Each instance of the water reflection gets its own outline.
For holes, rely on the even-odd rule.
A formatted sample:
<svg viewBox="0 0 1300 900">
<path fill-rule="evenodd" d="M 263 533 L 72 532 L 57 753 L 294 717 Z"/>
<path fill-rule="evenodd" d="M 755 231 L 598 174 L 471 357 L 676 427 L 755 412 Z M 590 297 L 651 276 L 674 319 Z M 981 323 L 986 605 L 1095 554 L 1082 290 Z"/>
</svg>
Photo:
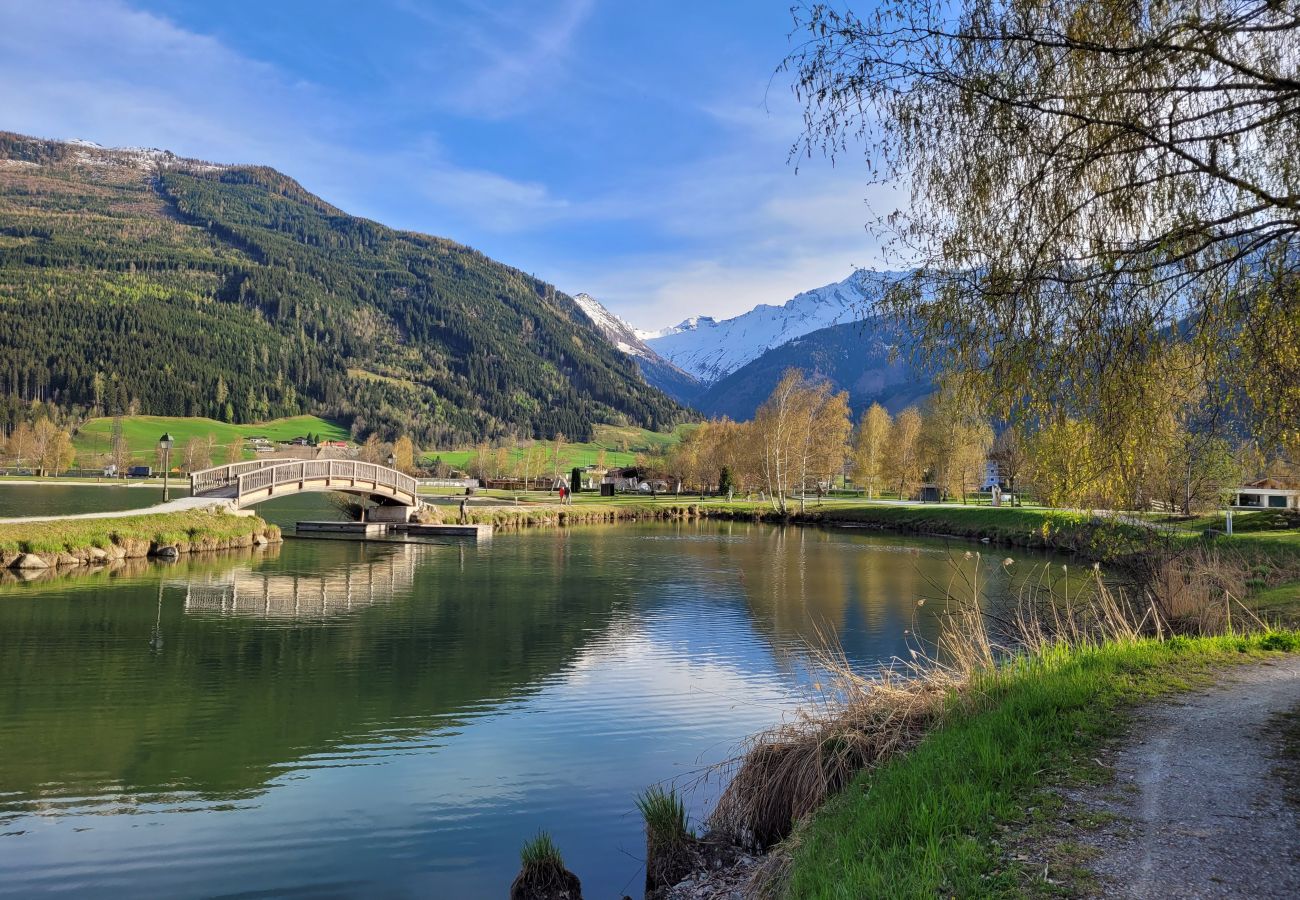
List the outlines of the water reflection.
<svg viewBox="0 0 1300 900">
<path fill-rule="evenodd" d="M 168 579 L 166 583 L 184 593 L 184 613 L 192 615 L 250 616 L 254 617 L 304 620 L 345 615 L 409 594 L 415 583 L 417 567 L 425 551 L 410 544 L 380 549 L 358 560 L 335 566 L 322 572 L 282 572 L 237 568 L 179 579 Z"/>
<path fill-rule="evenodd" d="M 631 893 L 643 836 L 631 800 L 643 786 L 723 760 L 743 737 L 780 717 L 803 696 L 806 642 L 821 632 L 836 635 L 855 662 L 866 667 L 907 649 L 911 631 L 934 636 L 935 609 L 914 602 L 950 570 L 943 544 L 742 524 L 691 524 L 528 532 L 480 546 L 298 541 L 270 553 L 187 559 L 173 566 L 0 588 L 0 895 L 58 889 L 180 897 L 239 891 L 480 897 L 504 895 L 523 840 L 541 826 L 551 828 L 592 897 Z M 716 784 L 691 795 L 694 811 L 703 809 Z M 988 559 L 986 577 L 1006 578 Z"/>
</svg>

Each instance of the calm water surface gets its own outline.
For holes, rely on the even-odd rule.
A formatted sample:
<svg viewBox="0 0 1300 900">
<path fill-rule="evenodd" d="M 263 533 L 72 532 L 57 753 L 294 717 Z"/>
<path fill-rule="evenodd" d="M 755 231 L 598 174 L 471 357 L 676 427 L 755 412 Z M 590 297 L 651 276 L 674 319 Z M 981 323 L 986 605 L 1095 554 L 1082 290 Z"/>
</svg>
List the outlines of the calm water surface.
<svg viewBox="0 0 1300 900">
<path fill-rule="evenodd" d="M 36 483 L 0 480 L 0 518 L 119 511 L 141 508 L 162 502 L 162 487 L 125 484 L 88 485 Z M 171 497 L 188 495 L 188 482 L 183 482 L 181 486 L 172 485 Z"/>
<path fill-rule="evenodd" d="M 949 552 L 941 543 L 806 529 L 706 523 L 543 530 L 501 535 L 486 543 L 371 544 L 296 540 L 264 555 L 201 560 L 57 582 L 0 585 L 0 896 L 29 896 L 36 892 L 172 897 L 264 895 L 503 898 L 516 871 L 519 845 L 541 827 L 550 829 L 590 898 L 640 895 L 643 836 L 632 798 L 644 786 L 673 777 L 683 784 L 807 696 L 804 643 L 820 629 L 836 632 L 851 658 L 864 667 L 907 650 L 910 628 L 932 637 L 936 604 L 915 605 L 950 575 Z M 689 794 L 695 816 L 711 805 L 718 786 L 707 782 Z M 995 593 L 1008 578 L 988 561 Z"/>
</svg>

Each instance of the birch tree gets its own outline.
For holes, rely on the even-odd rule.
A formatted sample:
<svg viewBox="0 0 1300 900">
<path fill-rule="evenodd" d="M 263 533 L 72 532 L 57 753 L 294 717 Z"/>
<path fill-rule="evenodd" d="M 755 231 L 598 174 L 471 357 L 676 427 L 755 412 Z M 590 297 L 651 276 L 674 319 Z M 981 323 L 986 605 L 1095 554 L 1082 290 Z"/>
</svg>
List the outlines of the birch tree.
<svg viewBox="0 0 1300 900">
<path fill-rule="evenodd" d="M 858 483 L 866 485 L 866 495 L 869 500 L 875 496 L 877 485 L 884 482 L 885 453 L 893 421 L 887 410 L 878 403 L 873 403 L 864 413 L 858 428 L 854 451 L 854 466 L 853 477 Z"/>
</svg>

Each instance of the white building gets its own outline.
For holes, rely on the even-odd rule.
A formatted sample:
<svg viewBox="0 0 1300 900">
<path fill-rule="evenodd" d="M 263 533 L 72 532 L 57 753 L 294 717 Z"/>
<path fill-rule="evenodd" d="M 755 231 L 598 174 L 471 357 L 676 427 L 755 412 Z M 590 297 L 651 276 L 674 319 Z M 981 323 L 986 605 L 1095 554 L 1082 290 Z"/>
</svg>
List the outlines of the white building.
<svg viewBox="0 0 1300 900">
<path fill-rule="evenodd" d="M 1300 509 L 1300 488 L 1289 486 L 1285 483 L 1275 479 L 1263 479 L 1238 488 L 1235 493 L 1231 504 L 1234 508 L 1245 509 Z"/>
<path fill-rule="evenodd" d="M 1001 481 L 1000 468 L 998 462 L 989 458 L 985 463 L 983 479 L 981 483 L 980 489 L 985 491 L 990 490 L 995 486 L 1001 486 Z"/>
</svg>

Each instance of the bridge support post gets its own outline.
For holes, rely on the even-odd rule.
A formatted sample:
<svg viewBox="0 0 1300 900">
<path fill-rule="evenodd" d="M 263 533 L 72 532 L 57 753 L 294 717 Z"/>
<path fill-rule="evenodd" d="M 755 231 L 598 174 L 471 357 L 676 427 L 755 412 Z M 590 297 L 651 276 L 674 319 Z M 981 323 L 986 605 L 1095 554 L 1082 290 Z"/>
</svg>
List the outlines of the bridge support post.
<svg viewBox="0 0 1300 900">
<path fill-rule="evenodd" d="M 412 507 L 401 505 L 382 505 L 373 507 L 368 510 L 367 519 L 372 522 L 401 523 L 409 523 Z"/>
</svg>

